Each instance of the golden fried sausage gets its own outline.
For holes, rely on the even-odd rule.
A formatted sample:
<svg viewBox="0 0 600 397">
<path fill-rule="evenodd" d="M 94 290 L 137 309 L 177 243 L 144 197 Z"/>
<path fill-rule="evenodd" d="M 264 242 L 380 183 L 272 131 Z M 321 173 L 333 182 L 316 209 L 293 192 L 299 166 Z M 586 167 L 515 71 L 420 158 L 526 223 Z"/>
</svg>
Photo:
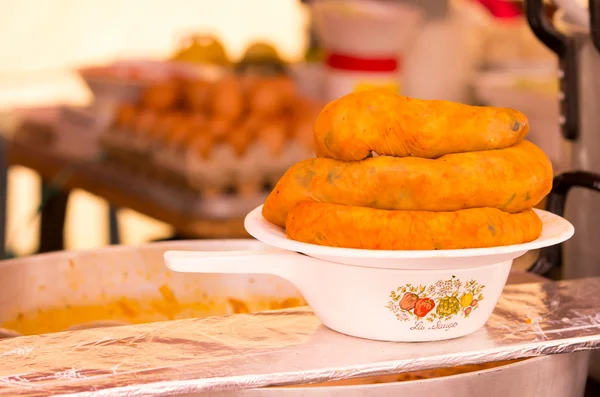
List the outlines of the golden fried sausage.
<svg viewBox="0 0 600 397">
<path fill-rule="evenodd" d="M 447 212 L 407 211 L 393 211 L 325 203 L 305 202 L 291 209 L 287 218 L 286 229 L 287 236 L 294 240 L 314 244 L 338 247 L 383 250 L 425 250 L 482 248 L 518 244 L 533 241 L 541 234 L 542 222 L 533 210 L 526 210 L 513 215 L 494 208 L 478 208 Z"/>
<path fill-rule="evenodd" d="M 387 90 L 374 90 L 352 93 L 332 102 L 325 106 L 316 120 L 314 132 L 317 156 L 349 161 L 366 159 L 372 151 L 380 155 L 403 157 L 410 156 L 426 158 L 437 158 L 445 154 L 478 151 L 510 147 L 521 141 L 527 133 L 529 128 L 527 119 L 522 113 L 515 110 L 500 108 L 471 106 L 447 101 L 414 99 L 401 96 Z"/>
<path fill-rule="evenodd" d="M 263 216 L 272 223 L 283 227 L 289 209 L 304 201 L 323 202 L 392 210 L 433 211 L 453 211 L 469 208 L 492 207 L 511 213 L 520 212 L 535 205 L 550 191 L 553 176 L 551 163 L 542 150 L 527 140 L 507 149 L 445 155 L 435 160 L 409 157 L 401 158 L 381 156 L 354 162 L 347 162 L 324 158 L 319 158 L 302 161 L 291 167 L 281 179 L 268 197 L 263 208 Z"/>
</svg>

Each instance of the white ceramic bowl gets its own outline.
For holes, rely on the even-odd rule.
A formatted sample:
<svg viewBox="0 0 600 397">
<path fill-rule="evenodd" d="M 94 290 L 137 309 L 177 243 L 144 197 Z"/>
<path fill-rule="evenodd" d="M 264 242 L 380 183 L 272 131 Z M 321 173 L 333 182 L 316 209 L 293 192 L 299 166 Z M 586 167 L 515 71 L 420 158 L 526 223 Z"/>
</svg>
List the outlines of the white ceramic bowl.
<svg viewBox="0 0 600 397">
<path fill-rule="evenodd" d="M 506 282 L 513 261 L 506 261 L 491 265 L 453 270 L 397 270 L 345 265 L 321 260 L 283 250 L 212 253 L 171 251 L 164 254 L 166 263 L 172 271 L 211 273 L 273 274 L 285 278 L 295 285 L 323 324 L 332 329 L 353 336 L 378 340 L 411 342 L 451 339 L 472 333 L 484 325 L 493 310 Z M 474 291 L 472 298 L 462 298 L 470 291 Z M 402 299 L 405 294 L 415 294 L 410 298 Z M 468 300 L 469 306 L 462 307 Z"/>
<path fill-rule="evenodd" d="M 482 327 L 490 316 L 505 285 L 513 260 L 529 250 L 559 243 L 571 237 L 574 231 L 573 226 L 562 218 L 544 211 L 538 211 L 544 225 L 541 237 L 530 243 L 510 246 L 481 249 L 425 251 L 383 251 L 334 248 L 301 243 L 287 239 L 282 229 L 271 224 L 262 218 L 260 206 L 246 217 L 246 227 L 248 232 L 268 245 L 279 248 L 255 251 L 213 252 L 172 251 L 165 253 L 166 264 L 171 270 L 182 272 L 213 273 L 271 274 L 285 278 L 296 286 L 321 322 L 329 328 L 348 335 L 375 340 L 408 342 L 431 341 L 455 338 L 472 333 Z"/>
</svg>

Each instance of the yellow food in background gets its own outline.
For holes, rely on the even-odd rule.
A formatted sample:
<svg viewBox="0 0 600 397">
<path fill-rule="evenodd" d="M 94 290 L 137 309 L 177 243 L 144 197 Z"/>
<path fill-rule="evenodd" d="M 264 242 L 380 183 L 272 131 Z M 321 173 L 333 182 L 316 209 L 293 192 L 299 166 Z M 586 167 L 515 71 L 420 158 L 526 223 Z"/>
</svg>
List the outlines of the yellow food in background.
<svg viewBox="0 0 600 397">
<path fill-rule="evenodd" d="M 524 78 L 519 78 L 514 81 L 514 87 L 521 90 L 530 91 L 543 94 L 550 96 L 556 96 L 560 90 L 559 85 L 559 80 L 552 77 L 544 81 L 542 81 Z"/>
<path fill-rule="evenodd" d="M 224 47 L 219 40 L 212 36 L 206 35 L 193 35 L 185 38 L 182 42 L 182 46 L 174 55 L 172 59 L 176 61 L 203 64 L 209 64 L 223 66 L 231 64 Z"/>
</svg>

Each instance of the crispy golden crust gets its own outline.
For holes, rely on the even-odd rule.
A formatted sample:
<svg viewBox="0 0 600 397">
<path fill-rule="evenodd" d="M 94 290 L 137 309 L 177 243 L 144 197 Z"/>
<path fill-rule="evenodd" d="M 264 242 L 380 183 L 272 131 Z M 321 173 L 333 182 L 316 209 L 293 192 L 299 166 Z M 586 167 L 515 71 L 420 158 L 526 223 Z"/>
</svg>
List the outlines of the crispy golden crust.
<svg viewBox="0 0 600 397">
<path fill-rule="evenodd" d="M 289 213 L 286 225 L 287 236 L 294 240 L 307 243 L 337 247 L 382 250 L 425 250 L 448 249 L 481 248 L 525 243 L 535 240 L 541 234 L 542 224 L 538 216 L 531 210 L 510 214 L 494 208 L 480 208 L 446 212 L 406 211 L 393 211 L 326 203 L 306 202 L 293 207 Z"/>
<path fill-rule="evenodd" d="M 514 213 L 530 208 L 537 204 L 551 189 L 553 173 L 550 161 L 544 153 L 532 143 L 526 141 L 506 149 L 447 155 L 435 160 L 416 158 L 398 158 L 382 156 L 354 162 L 349 162 L 320 158 L 303 161 L 291 167 L 278 183 L 267 199 L 263 208 L 263 216 L 272 223 L 283 227 L 289 210 L 303 201 L 314 201 L 391 210 L 432 211 L 452 211 L 470 208 L 491 207 Z"/>
<path fill-rule="evenodd" d="M 425 158 L 437 158 L 448 153 L 458 153 L 507 148 L 523 140 L 529 129 L 528 120 L 522 113 L 512 109 L 471 106 L 447 101 L 414 99 L 401 96 L 386 90 L 375 90 L 349 94 L 328 104 L 321 112 L 316 121 L 314 129 L 315 148 L 317 156 L 349 161 L 363 160 L 373 151 L 379 154 L 400 157 L 411 156 Z"/>
</svg>

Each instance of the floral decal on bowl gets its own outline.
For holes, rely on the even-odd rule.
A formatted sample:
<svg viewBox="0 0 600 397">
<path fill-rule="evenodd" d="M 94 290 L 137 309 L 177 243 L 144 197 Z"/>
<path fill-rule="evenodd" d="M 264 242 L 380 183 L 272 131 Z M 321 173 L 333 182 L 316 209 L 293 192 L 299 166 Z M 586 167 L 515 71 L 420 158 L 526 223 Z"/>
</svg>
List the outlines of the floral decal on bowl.
<svg viewBox="0 0 600 397">
<path fill-rule="evenodd" d="M 416 325 L 411 329 L 426 330 L 426 322 L 433 323 L 437 321 L 434 327 L 427 327 L 431 329 L 450 328 L 457 325 L 456 321 L 445 326 L 445 323 L 458 317 L 468 318 L 471 313 L 478 308 L 480 301 L 484 299 L 483 290 L 485 286 L 474 280 L 470 280 L 464 283 L 454 276 L 447 280 L 440 280 L 430 286 L 406 284 L 398 288 L 390 293 L 390 301 L 386 307 L 401 321 L 416 320 Z"/>
</svg>

